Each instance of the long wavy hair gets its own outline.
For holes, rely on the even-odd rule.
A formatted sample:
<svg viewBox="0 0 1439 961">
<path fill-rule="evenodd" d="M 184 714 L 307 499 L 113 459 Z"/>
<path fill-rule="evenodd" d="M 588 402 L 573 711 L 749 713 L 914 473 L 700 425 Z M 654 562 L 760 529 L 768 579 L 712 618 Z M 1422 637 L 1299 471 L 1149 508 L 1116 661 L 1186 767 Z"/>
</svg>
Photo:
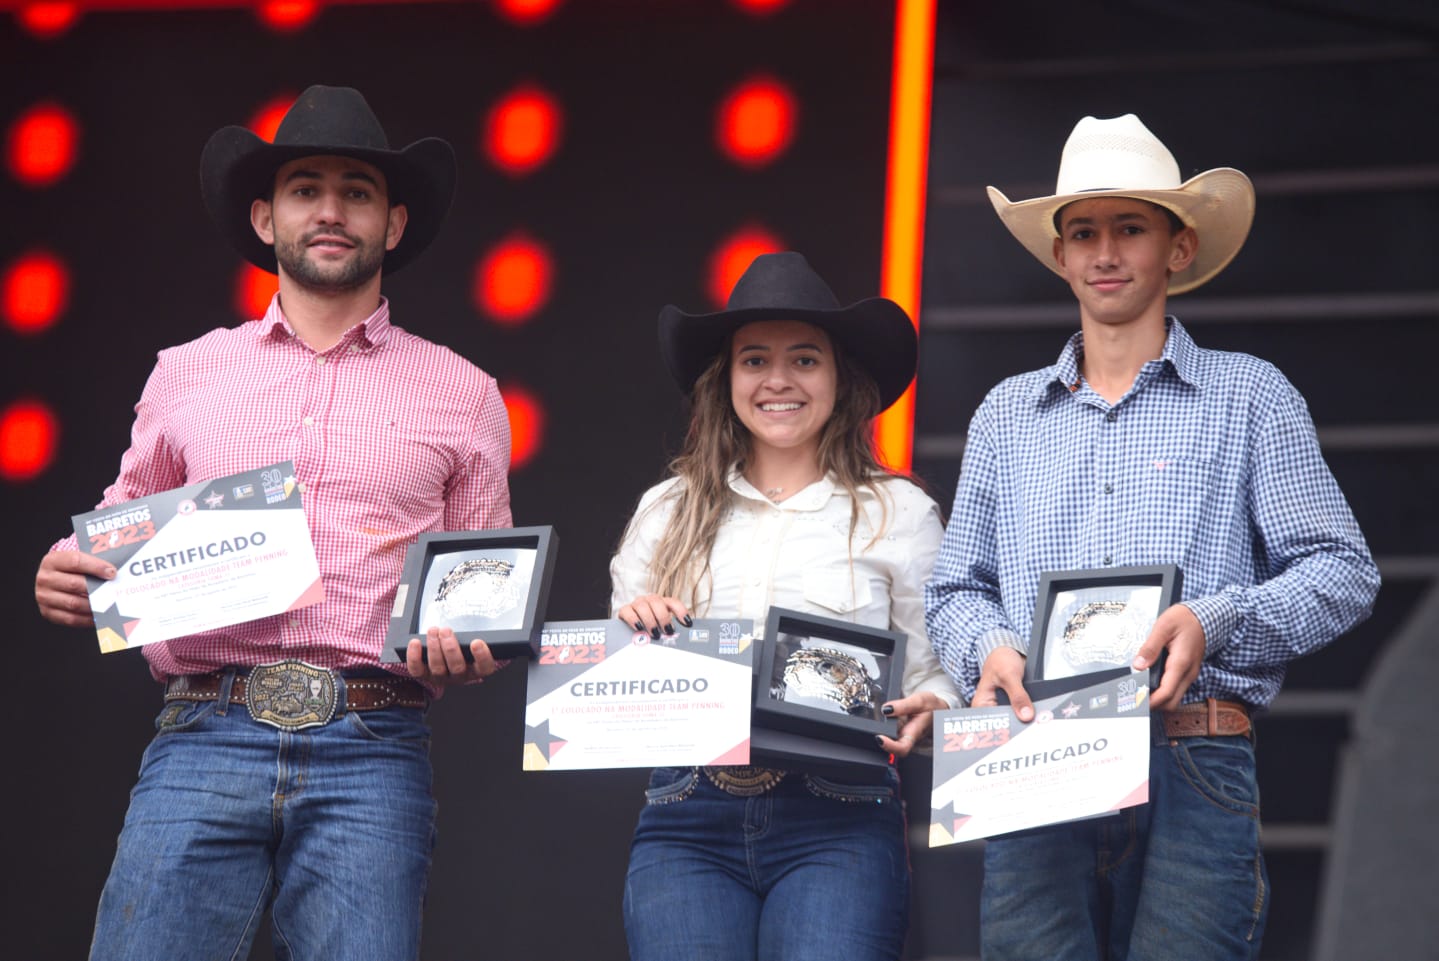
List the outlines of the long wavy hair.
<svg viewBox="0 0 1439 961">
<path fill-rule="evenodd" d="M 728 479 L 732 466 L 743 472 L 752 452 L 752 437 L 735 412 L 731 394 L 731 336 L 691 389 L 691 418 L 682 451 L 670 462 L 669 471 L 681 480 L 655 507 L 672 499 L 674 508 L 650 563 L 651 584 L 658 594 L 682 599 L 690 608 L 702 611 L 711 592 L 700 590 L 710 575 L 710 555 L 731 496 Z M 830 337 L 836 368 L 835 404 L 831 415 L 821 429 L 817 456 L 819 467 L 850 494 L 850 551 L 860 512 L 859 495 L 861 487 L 874 493 L 881 503 L 882 521 L 871 542 L 881 536 L 889 518 L 878 484 L 898 474 L 881 465 L 874 449 L 871 422 L 880 411 L 880 396 L 873 378 Z"/>
</svg>

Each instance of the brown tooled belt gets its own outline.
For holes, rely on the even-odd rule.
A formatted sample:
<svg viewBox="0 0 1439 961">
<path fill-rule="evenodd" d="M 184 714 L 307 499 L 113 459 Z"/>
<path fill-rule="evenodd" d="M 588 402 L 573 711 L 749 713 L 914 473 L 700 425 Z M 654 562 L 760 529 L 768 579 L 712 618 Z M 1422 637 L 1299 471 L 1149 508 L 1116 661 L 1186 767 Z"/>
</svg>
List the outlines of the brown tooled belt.
<svg viewBox="0 0 1439 961">
<path fill-rule="evenodd" d="M 196 702 L 220 699 L 228 677 L 233 675 L 227 703 L 244 705 L 254 719 L 290 730 L 325 724 L 339 714 L 399 707 L 424 709 L 430 703 L 425 689 L 415 681 L 393 675 L 369 673 L 350 675 L 294 660 L 245 668 L 227 669 L 206 674 L 173 676 L 167 684 L 165 702 L 181 701 Z"/>
<path fill-rule="evenodd" d="M 1204 701 L 1185 704 L 1174 710 L 1161 712 L 1165 734 L 1171 738 L 1203 736 L 1224 736 L 1249 735 L 1252 729 L 1248 707 L 1243 703 L 1210 698 Z"/>
</svg>

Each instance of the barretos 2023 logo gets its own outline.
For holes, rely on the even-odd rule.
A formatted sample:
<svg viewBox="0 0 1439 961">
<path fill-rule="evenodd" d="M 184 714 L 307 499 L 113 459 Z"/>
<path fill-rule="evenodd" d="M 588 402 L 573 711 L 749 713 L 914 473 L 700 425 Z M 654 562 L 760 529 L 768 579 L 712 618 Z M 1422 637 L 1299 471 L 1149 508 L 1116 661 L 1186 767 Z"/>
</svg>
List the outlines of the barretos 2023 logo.
<svg viewBox="0 0 1439 961">
<path fill-rule="evenodd" d="M 605 629 L 598 628 L 542 630 L 539 663 L 543 665 L 582 664 L 597 664 L 605 660 L 607 649 Z"/>
<path fill-rule="evenodd" d="M 90 542 L 89 552 L 96 556 L 123 546 L 138 544 L 155 536 L 156 530 L 148 506 L 142 506 L 107 516 L 102 516 L 86 522 L 86 533 Z"/>
</svg>

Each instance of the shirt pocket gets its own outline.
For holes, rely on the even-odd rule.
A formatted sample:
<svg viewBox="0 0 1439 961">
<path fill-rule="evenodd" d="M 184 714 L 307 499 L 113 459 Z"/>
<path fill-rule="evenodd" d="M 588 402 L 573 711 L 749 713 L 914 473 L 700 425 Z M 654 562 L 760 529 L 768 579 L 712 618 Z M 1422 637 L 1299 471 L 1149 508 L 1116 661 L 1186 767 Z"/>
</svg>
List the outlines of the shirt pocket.
<svg viewBox="0 0 1439 961">
<path fill-rule="evenodd" d="M 803 595 L 806 605 L 812 612 L 825 613 L 852 619 L 855 614 L 871 605 L 873 596 L 869 580 L 862 571 L 853 570 L 847 565 L 841 568 L 806 569 L 803 574 Z"/>
<path fill-rule="evenodd" d="M 1138 495 L 1126 525 L 1136 539 L 1135 557 L 1143 558 L 1143 563 L 1182 563 L 1196 538 L 1212 483 L 1212 461 L 1200 458 L 1151 458 L 1137 464 L 1134 480 Z"/>
<path fill-rule="evenodd" d="M 376 505 L 384 517 L 397 518 L 438 515 L 443 509 L 446 483 L 457 468 L 455 453 L 413 416 L 388 412 L 372 415 L 362 414 L 337 416 L 330 426 L 331 464 L 343 465 L 343 470 L 334 472 L 348 479 L 354 488 L 350 501 Z"/>
</svg>

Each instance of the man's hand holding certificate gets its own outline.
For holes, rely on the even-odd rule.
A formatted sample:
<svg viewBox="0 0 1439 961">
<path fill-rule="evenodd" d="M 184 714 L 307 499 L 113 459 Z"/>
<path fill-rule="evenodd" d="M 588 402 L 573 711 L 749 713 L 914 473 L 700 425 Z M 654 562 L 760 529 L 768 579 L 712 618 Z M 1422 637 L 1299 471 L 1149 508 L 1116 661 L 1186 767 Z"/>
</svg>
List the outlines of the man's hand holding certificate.
<svg viewBox="0 0 1439 961">
<path fill-rule="evenodd" d="M 102 652 L 121 650 L 309 606 L 324 599 L 323 587 L 291 461 L 157 494 L 72 517 L 80 550 L 108 561 L 117 570 L 114 580 L 88 579 L 91 606 Z"/>
</svg>

